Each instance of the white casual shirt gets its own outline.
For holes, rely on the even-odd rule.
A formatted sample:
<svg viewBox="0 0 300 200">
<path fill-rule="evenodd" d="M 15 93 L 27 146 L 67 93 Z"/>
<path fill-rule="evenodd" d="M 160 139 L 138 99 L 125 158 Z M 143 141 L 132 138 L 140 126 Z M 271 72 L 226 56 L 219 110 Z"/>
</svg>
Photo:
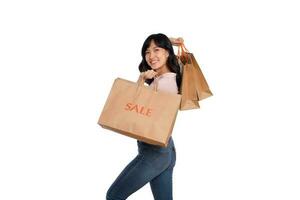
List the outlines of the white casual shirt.
<svg viewBox="0 0 300 200">
<path fill-rule="evenodd" d="M 168 72 L 154 78 L 154 80 L 150 85 L 151 88 L 155 87 L 154 86 L 154 84 L 158 84 L 157 86 L 157 90 L 160 91 L 164 91 L 176 94 L 178 94 L 178 89 L 176 81 L 176 73 L 170 72 Z"/>
</svg>

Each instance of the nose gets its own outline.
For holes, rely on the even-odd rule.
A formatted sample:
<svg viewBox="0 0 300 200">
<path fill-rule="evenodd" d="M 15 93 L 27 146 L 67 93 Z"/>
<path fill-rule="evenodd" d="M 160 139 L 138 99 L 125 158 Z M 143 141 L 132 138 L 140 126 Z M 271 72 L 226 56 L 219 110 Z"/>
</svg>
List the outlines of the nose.
<svg viewBox="0 0 300 200">
<path fill-rule="evenodd" d="M 149 54 L 149 58 L 150 60 L 154 58 L 154 56 L 155 56 L 153 52 L 150 52 Z"/>
</svg>

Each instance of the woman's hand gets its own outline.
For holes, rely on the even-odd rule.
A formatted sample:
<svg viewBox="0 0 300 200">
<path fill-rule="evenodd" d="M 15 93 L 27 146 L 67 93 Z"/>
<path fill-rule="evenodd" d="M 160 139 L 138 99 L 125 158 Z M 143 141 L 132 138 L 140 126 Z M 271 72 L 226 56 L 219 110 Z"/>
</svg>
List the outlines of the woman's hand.
<svg viewBox="0 0 300 200">
<path fill-rule="evenodd" d="M 174 45 L 175 46 L 179 46 L 184 43 L 184 41 L 182 37 L 174 38 L 171 37 L 169 38 L 173 46 Z"/>
<path fill-rule="evenodd" d="M 151 79 L 155 77 L 157 74 L 158 73 L 153 70 L 148 70 L 146 71 L 141 73 L 140 76 L 142 78 L 145 80 L 147 79 Z"/>
</svg>

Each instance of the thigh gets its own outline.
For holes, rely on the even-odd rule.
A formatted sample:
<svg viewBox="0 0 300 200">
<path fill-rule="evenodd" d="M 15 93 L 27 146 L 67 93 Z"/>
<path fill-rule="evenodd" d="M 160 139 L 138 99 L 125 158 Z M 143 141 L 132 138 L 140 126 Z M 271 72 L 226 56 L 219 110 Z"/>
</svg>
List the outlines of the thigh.
<svg viewBox="0 0 300 200">
<path fill-rule="evenodd" d="M 107 192 L 107 199 L 125 199 L 137 190 L 147 183 L 147 177 L 143 176 L 141 173 L 143 157 L 142 155 L 138 155 L 127 165 L 113 183 Z M 137 177 L 141 177 L 138 180 Z"/>
<path fill-rule="evenodd" d="M 150 181 L 151 189 L 155 200 L 172 200 L 173 198 L 173 189 L 172 191 L 173 185 L 173 169 L 175 165 L 176 159 L 176 154 L 175 149 L 173 149 L 172 156 L 172 160 L 169 166 L 169 167 L 156 177 Z"/>
<path fill-rule="evenodd" d="M 145 152 L 140 154 L 125 167 L 125 168 L 110 187 L 107 193 L 107 198 L 114 199 L 125 199 L 133 193 L 142 187 L 151 180 L 167 168 L 169 162 L 168 159 L 168 155 L 157 154 L 154 152 Z"/>
</svg>

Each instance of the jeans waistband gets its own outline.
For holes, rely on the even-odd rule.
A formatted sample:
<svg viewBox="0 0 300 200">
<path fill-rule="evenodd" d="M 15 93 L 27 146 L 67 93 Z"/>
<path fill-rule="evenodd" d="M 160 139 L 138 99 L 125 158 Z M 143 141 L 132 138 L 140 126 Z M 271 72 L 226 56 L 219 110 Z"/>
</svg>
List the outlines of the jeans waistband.
<svg viewBox="0 0 300 200">
<path fill-rule="evenodd" d="M 172 137 L 170 137 L 167 147 L 163 147 L 156 145 L 149 144 L 141 141 L 137 141 L 139 150 L 140 151 L 144 149 L 149 149 L 161 152 L 169 151 L 173 149 L 171 148 L 174 148 L 174 143 Z"/>
</svg>

